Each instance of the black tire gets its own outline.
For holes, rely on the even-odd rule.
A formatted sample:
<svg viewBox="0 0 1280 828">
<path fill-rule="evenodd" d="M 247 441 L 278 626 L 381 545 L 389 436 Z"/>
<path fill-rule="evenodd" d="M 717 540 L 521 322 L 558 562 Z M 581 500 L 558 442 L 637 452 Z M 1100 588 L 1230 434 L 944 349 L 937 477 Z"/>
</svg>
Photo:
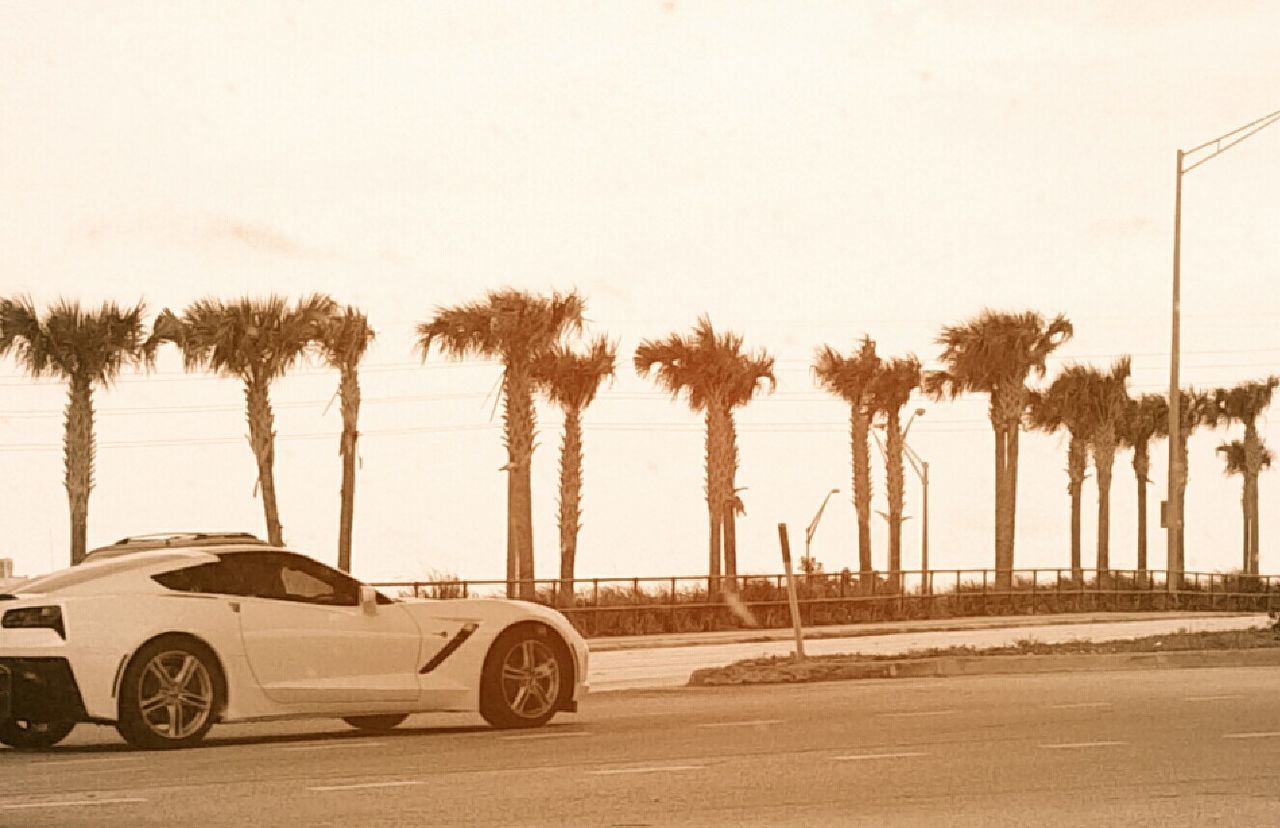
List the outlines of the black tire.
<svg viewBox="0 0 1280 828">
<path fill-rule="evenodd" d="M 209 648 L 197 640 L 182 635 L 166 635 L 149 642 L 137 651 L 127 667 L 121 685 L 117 730 L 130 745 L 144 749 L 173 749 L 190 747 L 201 742 L 218 717 L 226 698 L 225 681 L 216 658 Z"/>
<path fill-rule="evenodd" d="M 572 671 L 563 641 L 551 630 L 542 624 L 525 624 L 505 630 L 495 641 L 486 657 L 480 684 L 479 713 L 491 726 L 502 729 L 531 728 L 545 725 L 560 707 L 564 695 L 572 692 Z"/>
<path fill-rule="evenodd" d="M 343 721 L 352 727 L 361 730 L 375 732 L 386 732 L 395 728 L 407 718 L 407 714 L 386 714 L 355 717 L 344 717 Z"/>
<path fill-rule="evenodd" d="M 9 719 L 0 724 L 0 742 L 15 749 L 32 751 L 48 749 L 64 739 L 72 730 L 77 722 L 70 720 L 59 720 L 50 722 Z"/>
</svg>

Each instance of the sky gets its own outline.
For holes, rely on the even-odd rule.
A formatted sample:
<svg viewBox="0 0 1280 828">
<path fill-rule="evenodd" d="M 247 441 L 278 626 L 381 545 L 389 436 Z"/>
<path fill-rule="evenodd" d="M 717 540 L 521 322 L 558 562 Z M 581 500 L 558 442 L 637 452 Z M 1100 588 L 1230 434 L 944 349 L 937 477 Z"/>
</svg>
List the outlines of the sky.
<svg viewBox="0 0 1280 828">
<path fill-rule="evenodd" d="M 325 292 L 366 312 L 378 336 L 365 361 L 353 572 L 369 580 L 504 576 L 506 492 L 495 364 L 416 354 L 414 327 L 437 311 L 507 285 L 536 292 L 577 288 L 588 300 L 588 333 L 619 342 L 618 375 L 588 411 L 579 577 L 694 576 L 707 567 L 701 419 L 631 369 L 638 342 L 690 330 L 700 313 L 776 358 L 777 390 L 740 410 L 740 571 L 780 572 L 776 524 L 787 522 L 795 550 L 826 491 L 838 487 L 811 544 L 827 571 L 857 564 L 846 405 L 817 388 L 809 366 L 824 343 L 848 352 L 865 333 L 885 357 L 912 353 L 937 368 L 939 329 L 991 308 L 1067 315 L 1077 330 L 1048 368 L 1133 356 L 1132 393 L 1168 391 L 1175 154 L 1278 109 L 1280 6 L 1262 3 L 782 2 L 325 2 L 53 3 L 0 1 L 0 293 L 146 304 L 150 315 L 202 298 Z M 98 451 L 89 545 L 162 530 L 265 530 L 238 382 L 183 371 L 176 353 L 164 353 L 150 376 L 130 371 L 96 397 Z M 1208 389 L 1280 373 L 1280 196 L 1280 126 L 1199 167 L 1184 179 L 1182 378 Z M 65 386 L 30 380 L 8 359 L 0 365 L 0 554 L 29 576 L 66 565 L 70 537 L 61 452 Z M 923 400 L 908 441 L 930 464 L 930 557 L 936 568 L 992 565 L 992 437 L 983 397 Z M 335 372 L 309 363 L 276 384 L 278 498 L 288 545 L 335 563 L 340 475 Z M 1225 477 L 1215 446 L 1240 435 L 1238 426 L 1193 436 L 1187 511 L 1187 569 L 1226 572 L 1240 567 L 1240 480 Z M 1069 548 L 1065 436 L 1029 434 L 1022 438 L 1016 566 L 1065 567 Z M 556 575 L 558 411 L 541 404 L 534 476 L 536 574 Z M 1112 497 L 1112 564 L 1135 565 L 1135 484 L 1126 451 L 1117 456 Z M 1261 478 L 1262 572 L 1280 573 L 1280 494 L 1274 472 Z M 1151 564 L 1162 567 L 1166 547 L 1157 523 L 1168 449 L 1153 445 Z M 920 485 L 908 468 L 904 567 L 919 563 Z M 1092 474 L 1085 487 L 1085 565 L 1093 562 L 1096 497 Z M 875 563 L 887 560 L 885 524 L 874 517 Z M 1263 439 L 1280 448 L 1275 418 L 1262 418 Z M 876 455 L 875 508 L 885 509 L 882 468 Z"/>
</svg>

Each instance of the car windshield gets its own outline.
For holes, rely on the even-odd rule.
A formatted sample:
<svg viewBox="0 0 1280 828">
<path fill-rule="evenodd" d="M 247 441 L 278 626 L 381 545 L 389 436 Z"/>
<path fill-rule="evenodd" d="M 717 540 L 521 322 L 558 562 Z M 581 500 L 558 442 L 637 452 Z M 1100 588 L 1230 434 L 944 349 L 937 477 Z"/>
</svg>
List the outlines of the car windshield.
<svg viewBox="0 0 1280 828">
<path fill-rule="evenodd" d="M 94 580 L 119 573 L 153 566 L 158 563 L 175 562 L 188 562 L 192 560 L 190 555 L 160 554 L 158 555 L 141 555 L 127 559 L 106 560 L 96 563 L 84 564 L 23 582 L 9 590 L 10 594 L 19 595 L 30 594 L 34 595 L 55 593 Z"/>
</svg>

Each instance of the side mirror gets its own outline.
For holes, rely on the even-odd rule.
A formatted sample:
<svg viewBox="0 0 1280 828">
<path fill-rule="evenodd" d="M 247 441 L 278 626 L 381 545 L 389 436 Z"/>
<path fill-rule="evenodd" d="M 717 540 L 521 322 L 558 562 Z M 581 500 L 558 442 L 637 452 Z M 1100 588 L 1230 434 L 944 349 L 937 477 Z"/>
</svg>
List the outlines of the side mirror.
<svg viewBox="0 0 1280 828">
<path fill-rule="evenodd" d="M 360 590 L 360 605 L 364 613 L 371 615 L 376 613 L 377 609 L 377 592 L 373 587 L 365 585 L 361 585 Z"/>
</svg>

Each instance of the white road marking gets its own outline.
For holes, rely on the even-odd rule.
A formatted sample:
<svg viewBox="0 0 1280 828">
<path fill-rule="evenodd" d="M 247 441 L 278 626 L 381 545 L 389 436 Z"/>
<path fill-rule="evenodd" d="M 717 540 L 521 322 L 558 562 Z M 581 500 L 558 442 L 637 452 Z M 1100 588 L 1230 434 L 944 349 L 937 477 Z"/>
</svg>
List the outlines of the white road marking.
<svg viewBox="0 0 1280 828">
<path fill-rule="evenodd" d="M 298 746 L 281 748 L 280 751 L 289 752 L 314 751 L 348 748 L 363 748 L 381 746 L 382 742 L 373 741 L 375 742 L 337 742 L 318 745 Z"/>
<path fill-rule="evenodd" d="M 697 724 L 697 727 L 704 728 L 746 727 L 753 726 L 763 726 L 783 723 L 782 720 L 747 720 L 743 721 L 717 722 Z"/>
<path fill-rule="evenodd" d="M 592 733 L 585 731 L 571 731 L 567 732 L 551 732 L 498 737 L 502 740 L 507 741 L 551 739 L 570 737 L 583 737 L 590 736 Z"/>
<path fill-rule="evenodd" d="M 1038 747 L 1045 749 L 1075 749 L 1112 746 L 1124 745 L 1128 743 L 1124 741 L 1096 741 L 1094 742 L 1066 743 L 1048 744 L 1042 744 Z"/>
<path fill-rule="evenodd" d="M 31 763 L 30 767 L 54 766 L 88 764 L 99 764 L 129 762 L 143 761 L 143 757 L 137 757 L 127 756 L 125 757 L 115 757 L 84 759 L 54 760 L 50 760 L 35 762 Z"/>
<path fill-rule="evenodd" d="M 74 807 L 89 805 L 124 804 L 146 803 L 148 799 L 130 797 L 128 798 L 113 798 L 76 800 L 0 805 L 0 810 L 11 810 L 49 808 Z"/>
<path fill-rule="evenodd" d="M 655 773 L 668 772 L 678 772 L 705 768 L 701 765 L 674 765 L 672 766 L 660 766 L 603 770 L 589 771 L 589 775 L 610 775 L 633 774 Z"/>
<path fill-rule="evenodd" d="M 1107 708 L 1112 707 L 1112 703 L 1104 702 L 1082 702 L 1078 703 L 1067 703 L 1050 705 L 1054 709 L 1075 709 L 1098 708 Z"/>
<path fill-rule="evenodd" d="M 307 790 L 317 792 L 343 791 L 349 790 L 411 786 L 422 784 L 422 782 L 417 780 L 405 780 L 403 781 L 395 781 L 326 786 L 320 786 L 308 787 Z"/>
<path fill-rule="evenodd" d="M 945 710 L 923 711 L 897 712 L 886 712 L 877 714 L 877 716 L 895 718 L 903 718 L 924 717 L 950 715 L 959 712 L 955 709 L 943 709 Z"/>
<path fill-rule="evenodd" d="M 835 760 L 847 761 L 866 760 L 908 758 L 919 757 L 929 755 L 924 752 L 895 752 L 891 753 L 839 755 L 831 758 Z"/>
<path fill-rule="evenodd" d="M 1223 738 L 1237 739 L 1258 738 L 1280 737 L 1280 732 L 1244 732 L 1224 734 Z"/>
<path fill-rule="evenodd" d="M 1223 694 L 1219 695 L 1213 695 L 1185 697 L 1182 701 L 1191 702 L 1199 702 L 1225 700 L 1230 700 L 1243 698 L 1243 694 Z"/>
</svg>

